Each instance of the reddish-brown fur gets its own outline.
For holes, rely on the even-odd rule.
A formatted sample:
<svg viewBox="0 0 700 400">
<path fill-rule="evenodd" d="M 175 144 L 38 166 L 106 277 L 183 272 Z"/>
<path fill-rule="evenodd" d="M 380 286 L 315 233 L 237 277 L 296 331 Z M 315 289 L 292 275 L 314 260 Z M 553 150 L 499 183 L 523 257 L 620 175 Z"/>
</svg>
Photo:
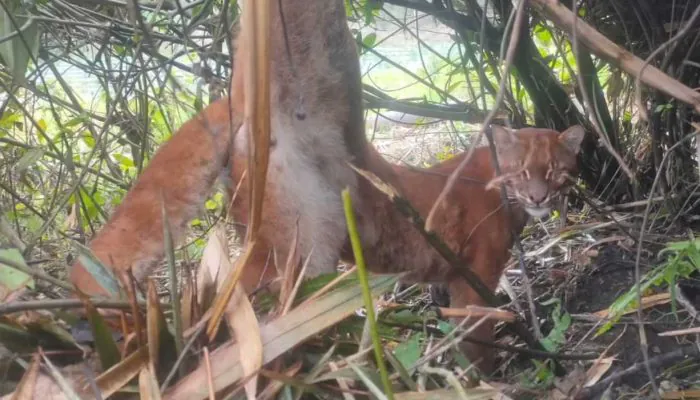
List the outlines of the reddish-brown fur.
<svg viewBox="0 0 700 400">
<path fill-rule="evenodd" d="M 459 277 L 379 191 L 349 168 L 348 162 L 373 173 L 396 188 L 425 216 L 462 155 L 423 171 L 390 164 L 366 141 L 362 116 L 359 64 L 353 40 L 346 26 L 342 2 L 321 0 L 284 0 L 284 8 L 292 60 L 287 59 L 276 0 L 272 4 L 271 54 L 272 147 L 257 251 L 242 280 L 247 292 L 278 275 L 274 265 L 266 266 L 269 250 L 276 250 L 278 263 L 284 265 L 294 233 L 298 229 L 298 258 L 311 257 L 308 276 L 333 271 L 339 258 L 349 258 L 340 192 L 345 186 L 351 189 L 367 264 L 375 272 L 411 271 L 410 280 L 426 282 L 448 282 L 453 307 L 484 303 Z M 236 67 L 232 81 L 232 106 L 224 98 L 210 105 L 182 128 L 159 150 L 116 212 L 91 243 L 92 252 L 104 263 L 120 273 L 132 267 L 138 279 L 144 278 L 164 252 L 161 204 L 165 205 L 175 238 L 181 236 L 186 225 L 213 186 L 214 179 L 227 165 L 230 170 L 227 189 L 232 193 L 246 168 L 247 136 L 240 117 L 243 113 L 243 69 Z M 494 291 L 508 257 L 512 242 L 511 227 L 519 233 L 527 218 L 523 204 L 540 216 L 549 206 L 550 194 L 559 193 L 565 182 L 554 171 L 575 172 L 575 157 L 583 132 L 579 127 L 571 128 L 565 136 L 551 130 L 523 129 L 516 135 L 496 126 L 493 130 L 506 183 L 518 200 L 511 220 L 500 207 L 500 189 L 487 190 L 485 184 L 495 177 L 487 149 L 478 149 L 462 175 L 482 182 L 460 181 L 435 217 L 436 231 L 446 242 Z M 72 269 L 71 278 L 78 289 L 90 294 L 106 293 L 78 262 Z M 247 183 L 244 179 L 230 211 L 236 222 L 247 223 Z M 484 359 L 480 366 L 489 370 L 493 352 L 472 346 L 465 346 L 471 359 Z M 492 324 L 484 324 L 473 333 L 476 338 L 487 339 L 492 336 Z M 238 46 L 236 60 L 245 58 L 245 46 Z"/>
<path fill-rule="evenodd" d="M 210 191 L 219 172 L 223 167 L 229 154 L 233 133 L 240 125 L 240 119 L 231 115 L 227 99 L 223 99 L 209 106 L 205 112 L 186 122 L 170 140 L 162 146 L 107 223 L 89 244 L 93 254 L 102 262 L 119 272 L 132 268 L 136 278 L 140 280 L 146 277 L 154 263 L 162 258 L 164 246 L 162 219 L 162 206 L 164 205 L 173 231 L 177 233 L 184 231 L 186 224 L 195 216 L 197 208 Z M 71 269 L 70 277 L 75 286 L 85 293 L 94 295 L 107 293 L 78 261 Z"/>
<path fill-rule="evenodd" d="M 311 256 L 310 270 L 320 272 L 331 269 L 346 236 L 339 191 L 346 187 L 356 190 L 357 178 L 348 163 L 363 165 L 362 154 L 367 142 L 364 132 L 359 61 L 354 39 L 347 26 L 343 2 L 339 0 L 285 0 L 271 2 L 270 54 L 271 138 L 276 145 L 271 149 L 269 170 L 263 214 L 277 217 L 263 220 L 261 231 L 273 240 L 285 260 L 288 249 L 284 248 L 298 227 L 300 256 Z M 241 117 L 244 113 L 244 64 L 248 51 L 245 40 L 241 40 L 236 51 L 230 108 L 223 99 L 211 105 L 198 116 L 184 125 L 156 154 L 112 217 L 93 239 L 90 247 L 97 258 L 114 270 L 121 272 L 131 268 L 138 279 L 145 277 L 163 254 L 163 229 L 161 221 L 161 204 L 165 204 L 172 233 L 177 241 L 184 232 L 184 228 L 211 190 L 215 178 L 228 166 L 234 165 L 231 156 L 244 157 L 248 150 L 246 125 L 241 125 Z M 105 290 L 88 274 L 79 262 L 71 270 L 71 279 L 78 288 L 88 294 L 105 294 Z M 284 12 L 287 36 L 282 30 L 280 2 Z M 314 245 L 318 236 L 325 237 L 325 247 Z"/>
</svg>

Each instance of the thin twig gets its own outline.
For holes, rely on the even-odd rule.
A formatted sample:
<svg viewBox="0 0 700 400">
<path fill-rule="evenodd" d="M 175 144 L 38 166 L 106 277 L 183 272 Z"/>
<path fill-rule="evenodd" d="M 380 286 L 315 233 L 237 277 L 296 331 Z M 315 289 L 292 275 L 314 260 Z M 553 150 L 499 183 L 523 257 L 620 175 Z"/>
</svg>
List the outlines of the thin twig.
<svg viewBox="0 0 700 400">
<path fill-rule="evenodd" d="M 498 112 L 499 107 L 503 100 L 506 87 L 507 76 L 514 58 L 519 40 L 522 25 L 524 18 L 526 0 L 521 0 L 518 6 L 508 47 L 506 54 L 502 76 L 495 102 L 492 109 L 484 120 L 483 124 L 466 155 L 447 180 L 446 184 L 434 203 L 425 222 L 425 229 L 429 232 L 433 230 L 432 222 L 439 206 L 440 208 L 446 197 L 454 186 L 459 176 L 471 158 L 479 143 L 486 129 Z"/>
<path fill-rule="evenodd" d="M 33 310 L 68 309 L 80 308 L 84 307 L 84 303 L 79 299 L 47 299 L 45 300 L 16 301 L 0 304 L 0 315 L 18 312 Z M 131 310 L 131 305 L 128 301 L 108 300 L 101 298 L 90 298 L 90 302 L 97 308 Z M 146 304 L 143 300 L 137 303 L 140 307 L 145 308 Z M 161 307 L 168 309 L 169 305 L 167 304 L 161 304 Z"/>
</svg>

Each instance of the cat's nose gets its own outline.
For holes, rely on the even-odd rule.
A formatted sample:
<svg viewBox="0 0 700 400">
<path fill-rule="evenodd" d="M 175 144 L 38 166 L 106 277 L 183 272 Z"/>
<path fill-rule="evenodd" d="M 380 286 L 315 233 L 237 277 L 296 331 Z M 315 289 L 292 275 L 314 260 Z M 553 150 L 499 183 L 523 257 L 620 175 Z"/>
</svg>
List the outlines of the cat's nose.
<svg viewBox="0 0 700 400">
<path fill-rule="evenodd" d="M 541 193 L 529 193 L 528 196 L 531 203 L 535 205 L 539 205 L 546 202 L 548 196 L 549 195 L 545 192 Z"/>
</svg>

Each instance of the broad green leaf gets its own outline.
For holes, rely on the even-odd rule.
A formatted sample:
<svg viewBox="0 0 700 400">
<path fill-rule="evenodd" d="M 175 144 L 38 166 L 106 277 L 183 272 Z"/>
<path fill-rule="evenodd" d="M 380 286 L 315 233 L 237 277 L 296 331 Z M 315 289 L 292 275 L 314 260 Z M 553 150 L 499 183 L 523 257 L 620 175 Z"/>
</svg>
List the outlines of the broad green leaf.
<svg viewBox="0 0 700 400">
<path fill-rule="evenodd" d="M 407 370 L 413 367 L 420 357 L 422 352 L 422 348 L 421 343 L 424 336 L 422 332 L 418 332 L 406 341 L 400 344 L 395 348 L 393 353 L 403 366 Z"/>
<path fill-rule="evenodd" d="M 34 289 L 34 280 L 30 275 L 4 264 L 0 263 L 0 300 L 4 300 L 4 298 L 12 292 L 26 286 Z M 0 249 L 0 256 L 23 266 L 29 269 L 19 250 L 14 248 L 10 248 L 8 249 Z"/>
<path fill-rule="evenodd" d="M 102 367 L 105 371 L 119 362 L 121 358 L 120 353 L 110 329 L 103 318 L 89 300 L 86 300 L 85 303 L 87 311 L 87 315 L 92 331 L 96 349 L 98 353 Z"/>
<path fill-rule="evenodd" d="M 0 341 L 6 348 L 12 352 L 31 352 L 36 351 L 36 347 L 38 344 L 38 339 L 24 328 L 13 323 L 0 321 Z"/>
<path fill-rule="evenodd" d="M 136 166 L 135 165 L 132 159 L 126 156 L 117 153 L 112 156 L 117 160 L 124 171 L 126 171 L 130 168 L 134 168 Z"/>
</svg>

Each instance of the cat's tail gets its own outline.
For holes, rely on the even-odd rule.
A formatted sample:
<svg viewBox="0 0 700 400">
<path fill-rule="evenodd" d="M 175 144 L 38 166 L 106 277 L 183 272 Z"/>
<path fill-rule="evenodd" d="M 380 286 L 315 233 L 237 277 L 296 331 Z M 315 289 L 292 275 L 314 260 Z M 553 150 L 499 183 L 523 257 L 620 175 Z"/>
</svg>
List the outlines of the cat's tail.
<svg viewBox="0 0 700 400">
<path fill-rule="evenodd" d="M 162 212 L 164 206 L 173 240 L 177 241 L 183 234 L 187 225 L 213 188 L 216 179 L 228 161 L 234 138 L 242 123 L 242 116 L 233 114 L 228 97 L 213 102 L 195 117 L 185 123 L 157 152 L 108 222 L 91 241 L 90 248 L 94 256 L 115 272 L 122 273 L 130 268 L 138 281 L 144 279 L 164 254 L 164 233 Z M 70 279 L 77 289 L 88 295 L 109 294 L 78 260 L 71 268 Z"/>
</svg>

